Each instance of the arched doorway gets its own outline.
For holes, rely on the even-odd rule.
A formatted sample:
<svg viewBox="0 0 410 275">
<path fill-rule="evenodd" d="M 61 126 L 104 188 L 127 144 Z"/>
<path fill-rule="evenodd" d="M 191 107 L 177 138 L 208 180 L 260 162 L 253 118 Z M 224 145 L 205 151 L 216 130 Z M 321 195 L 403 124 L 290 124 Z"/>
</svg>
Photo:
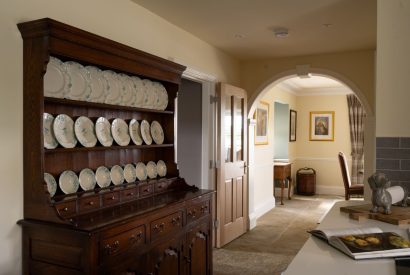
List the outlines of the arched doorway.
<svg viewBox="0 0 410 275">
<path fill-rule="evenodd" d="M 253 228 L 256 224 L 256 219 L 274 207 L 271 200 L 262 205 L 258 199 L 258 188 L 255 188 L 255 178 L 257 178 L 254 169 L 255 159 L 254 142 L 253 140 L 255 128 L 255 123 L 253 119 L 253 115 L 257 104 L 264 95 L 273 87 L 285 80 L 294 77 L 303 75 L 309 73 L 309 75 L 326 77 L 341 82 L 346 86 L 355 94 L 362 104 L 367 114 L 365 125 L 365 167 L 365 180 L 374 170 L 375 166 L 374 162 L 375 158 L 374 150 L 375 146 L 375 126 L 374 113 L 369 104 L 367 99 L 358 86 L 349 79 L 338 73 L 327 69 L 304 67 L 302 68 L 296 68 L 292 70 L 287 70 L 273 76 L 259 86 L 249 99 L 248 110 L 248 119 L 249 123 L 248 132 L 248 159 L 249 171 L 248 175 L 249 181 L 249 201 L 250 227 Z M 369 198 L 370 190 L 365 186 L 365 198 Z"/>
</svg>

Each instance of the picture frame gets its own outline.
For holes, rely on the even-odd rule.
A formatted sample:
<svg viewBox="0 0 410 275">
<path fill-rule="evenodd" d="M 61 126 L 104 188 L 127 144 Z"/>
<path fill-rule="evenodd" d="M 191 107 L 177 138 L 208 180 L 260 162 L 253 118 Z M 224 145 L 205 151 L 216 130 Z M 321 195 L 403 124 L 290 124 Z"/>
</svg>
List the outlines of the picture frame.
<svg viewBox="0 0 410 275">
<path fill-rule="evenodd" d="M 256 121 L 255 134 L 255 145 L 264 145 L 268 144 L 268 137 L 269 115 L 269 103 L 261 101 L 260 101 L 256 108 L 254 117 Z"/>
<path fill-rule="evenodd" d="M 290 109 L 289 129 L 289 142 L 295 142 L 296 140 L 296 136 L 297 118 L 297 111 Z"/>
<path fill-rule="evenodd" d="M 334 141 L 334 129 L 335 111 L 314 111 L 310 113 L 310 124 L 309 131 L 310 141 Z"/>
</svg>

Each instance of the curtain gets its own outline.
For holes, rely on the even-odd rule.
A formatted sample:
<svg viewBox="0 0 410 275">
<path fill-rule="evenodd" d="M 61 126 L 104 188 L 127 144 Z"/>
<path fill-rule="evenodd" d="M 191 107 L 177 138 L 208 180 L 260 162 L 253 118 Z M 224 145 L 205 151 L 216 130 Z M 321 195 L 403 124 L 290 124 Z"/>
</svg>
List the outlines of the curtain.
<svg viewBox="0 0 410 275">
<path fill-rule="evenodd" d="M 360 102 L 356 96 L 352 94 L 353 95 L 347 95 L 347 99 L 349 115 L 350 132 L 351 146 L 352 166 L 351 173 L 351 181 L 352 185 L 363 183 L 364 173 L 364 121 L 366 114 L 363 107 Z"/>
</svg>

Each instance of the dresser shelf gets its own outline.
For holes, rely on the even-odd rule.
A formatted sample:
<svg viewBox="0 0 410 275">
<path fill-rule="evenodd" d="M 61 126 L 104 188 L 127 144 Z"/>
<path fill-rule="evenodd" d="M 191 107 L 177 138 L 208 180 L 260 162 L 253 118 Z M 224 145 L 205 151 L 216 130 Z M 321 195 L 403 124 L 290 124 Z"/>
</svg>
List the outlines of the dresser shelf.
<svg viewBox="0 0 410 275">
<path fill-rule="evenodd" d="M 170 148 L 174 147 L 174 144 L 152 144 L 150 145 L 130 145 L 124 146 L 114 145 L 107 147 L 102 146 L 88 147 L 80 147 L 68 148 L 58 147 L 54 149 L 44 149 L 46 154 L 61 153 L 83 152 L 102 151 L 118 150 L 125 149 L 145 149 L 166 148 Z"/>
</svg>

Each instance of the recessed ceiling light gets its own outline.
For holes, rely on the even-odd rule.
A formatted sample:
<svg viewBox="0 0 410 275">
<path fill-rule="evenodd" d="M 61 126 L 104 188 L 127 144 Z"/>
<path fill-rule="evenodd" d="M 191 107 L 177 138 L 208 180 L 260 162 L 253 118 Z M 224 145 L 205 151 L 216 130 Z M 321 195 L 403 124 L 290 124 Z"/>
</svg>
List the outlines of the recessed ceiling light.
<svg viewBox="0 0 410 275">
<path fill-rule="evenodd" d="M 333 24 L 331 23 L 325 23 L 321 25 L 324 27 L 327 28 L 333 27 Z"/>
<path fill-rule="evenodd" d="M 274 31 L 275 37 L 280 38 L 284 38 L 289 36 L 289 30 L 285 28 L 278 28 L 274 29 Z"/>
<path fill-rule="evenodd" d="M 234 35 L 234 38 L 238 39 L 242 39 L 246 37 L 245 36 L 244 34 L 240 34 L 238 33 Z"/>
</svg>

